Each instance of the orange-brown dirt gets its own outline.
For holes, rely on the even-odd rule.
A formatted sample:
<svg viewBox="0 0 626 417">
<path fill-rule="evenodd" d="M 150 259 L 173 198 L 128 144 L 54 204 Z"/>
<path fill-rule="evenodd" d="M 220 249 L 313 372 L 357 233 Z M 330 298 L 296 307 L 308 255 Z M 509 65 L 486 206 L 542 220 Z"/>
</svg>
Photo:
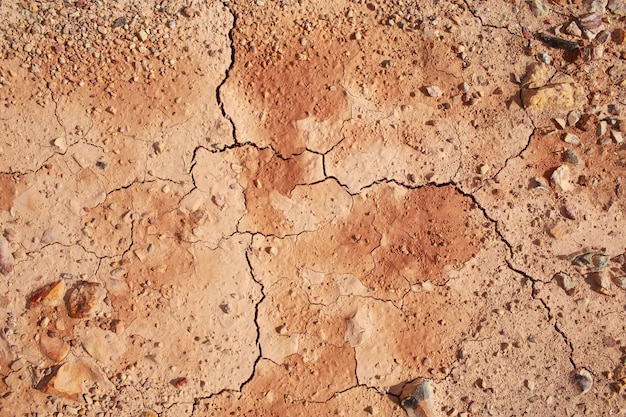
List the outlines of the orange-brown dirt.
<svg viewBox="0 0 626 417">
<path fill-rule="evenodd" d="M 403 387 L 419 378 L 430 381 L 432 417 L 626 415 L 626 233 L 624 229 L 626 158 L 626 63 L 626 3 L 620 0 L 447 1 L 361 0 L 209 0 L 205 2 L 5 0 L 0 6 L 0 271 L 0 416 L 112 416 L 413 416 L 401 406 Z"/>
</svg>

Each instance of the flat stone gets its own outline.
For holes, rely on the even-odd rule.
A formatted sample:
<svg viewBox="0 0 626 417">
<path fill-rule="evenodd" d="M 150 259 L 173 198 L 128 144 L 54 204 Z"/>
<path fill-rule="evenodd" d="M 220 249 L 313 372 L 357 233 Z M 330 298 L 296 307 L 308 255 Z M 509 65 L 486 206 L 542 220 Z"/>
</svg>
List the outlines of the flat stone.
<svg viewBox="0 0 626 417">
<path fill-rule="evenodd" d="M 113 332 L 97 328 L 86 328 L 80 337 L 84 348 L 94 359 L 106 364 L 111 362 L 124 353 L 126 349 L 125 340 Z"/>
<path fill-rule="evenodd" d="M 70 344 L 58 337 L 51 337 L 46 334 L 42 334 L 39 343 L 41 352 L 53 361 L 58 362 L 62 361 L 68 354 L 70 350 Z"/>
<path fill-rule="evenodd" d="M 94 374 L 92 370 L 86 363 L 81 360 L 73 360 L 62 364 L 45 384 L 42 389 L 43 393 L 61 396 L 73 400 L 78 400 L 83 392 L 83 383 L 94 383 Z"/>
</svg>

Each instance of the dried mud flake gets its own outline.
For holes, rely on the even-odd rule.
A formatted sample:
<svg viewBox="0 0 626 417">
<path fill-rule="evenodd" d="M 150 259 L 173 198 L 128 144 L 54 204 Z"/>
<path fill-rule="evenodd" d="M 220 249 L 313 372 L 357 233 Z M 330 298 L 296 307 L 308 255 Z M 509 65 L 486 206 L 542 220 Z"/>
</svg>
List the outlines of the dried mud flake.
<svg viewBox="0 0 626 417">
<path fill-rule="evenodd" d="M 4 275 L 10 274 L 13 270 L 14 263 L 14 259 L 13 255 L 10 250 L 8 242 L 5 237 L 0 235 L 0 273 Z"/>
</svg>

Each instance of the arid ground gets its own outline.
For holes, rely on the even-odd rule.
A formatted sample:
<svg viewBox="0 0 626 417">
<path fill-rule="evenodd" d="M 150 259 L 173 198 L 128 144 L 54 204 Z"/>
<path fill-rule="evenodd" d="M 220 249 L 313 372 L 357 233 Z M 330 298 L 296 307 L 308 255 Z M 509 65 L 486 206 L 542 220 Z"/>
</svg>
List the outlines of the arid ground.
<svg viewBox="0 0 626 417">
<path fill-rule="evenodd" d="M 429 379 L 435 417 L 508 416 L 624 416 L 626 411 L 626 6 L 621 0 L 162 0 L 3 0 L 0 15 L 0 416 L 407 416 L 400 403 L 404 386 L 413 380 Z"/>
</svg>

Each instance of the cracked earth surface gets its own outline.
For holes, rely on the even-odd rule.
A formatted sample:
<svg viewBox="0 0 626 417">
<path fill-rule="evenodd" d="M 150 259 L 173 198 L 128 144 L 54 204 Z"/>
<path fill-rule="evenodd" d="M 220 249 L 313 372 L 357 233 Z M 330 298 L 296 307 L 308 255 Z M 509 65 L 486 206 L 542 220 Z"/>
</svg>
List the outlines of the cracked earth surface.
<svg viewBox="0 0 626 417">
<path fill-rule="evenodd" d="M 626 234 L 624 212 L 626 78 L 625 4 L 618 1 L 530 1 L 280 0 L 180 1 L 5 1 L 0 7 L 0 130 L 0 416 L 194 416 L 407 415 L 398 402 L 404 385 L 421 377 L 430 380 L 435 412 L 442 416 L 605 416 L 626 414 Z M 540 32 L 571 43 L 542 42 Z"/>
</svg>

